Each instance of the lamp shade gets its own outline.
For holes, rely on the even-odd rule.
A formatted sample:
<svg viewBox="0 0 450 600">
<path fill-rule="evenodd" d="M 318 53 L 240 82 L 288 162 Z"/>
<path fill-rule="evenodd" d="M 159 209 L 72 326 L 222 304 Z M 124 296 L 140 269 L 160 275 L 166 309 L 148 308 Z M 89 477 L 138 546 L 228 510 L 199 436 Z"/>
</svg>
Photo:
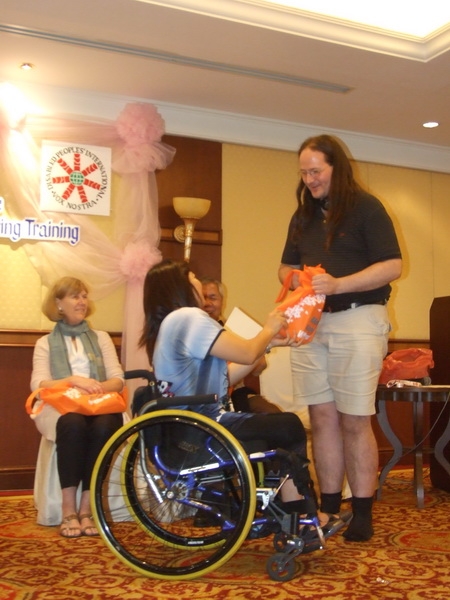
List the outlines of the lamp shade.
<svg viewBox="0 0 450 600">
<path fill-rule="evenodd" d="M 173 197 L 173 206 L 176 213 L 183 219 L 201 219 L 207 214 L 210 208 L 211 201 L 207 199 L 192 197 Z"/>
</svg>

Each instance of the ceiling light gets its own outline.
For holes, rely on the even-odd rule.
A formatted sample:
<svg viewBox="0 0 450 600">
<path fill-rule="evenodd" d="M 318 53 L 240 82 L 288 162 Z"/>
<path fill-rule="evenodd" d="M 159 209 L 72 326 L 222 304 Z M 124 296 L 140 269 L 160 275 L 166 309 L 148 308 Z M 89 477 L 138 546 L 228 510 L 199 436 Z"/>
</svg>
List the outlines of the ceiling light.
<svg viewBox="0 0 450 600">
<path fill-rule="evenodd" d="M 321 0 L 318 7 L 317 0 L 264 0 L 269 4 L 275 4 L 303 11 L 319 14 L 337 19 L 345 20 L 378 28 L 388 31 L 402 33 L 423 38 L 444 27 L 449 27 L 449 5 L 441 0 L 427 0 L 426 5 L 419 3 L 392 2 L 392 0 L 378 0 L 375 9 L 372 3 L 356 2 L 352 0 L 344 0 L 338 3 L 334 0 Z"/>
<path fill-rule="evenodd" d="M 439 126 L 439 124 L 438 122 L 430 121 L 431 122 L 427 122 L 423 123 L 423 127 L 426 128 L 434 128 Z"/>
<path fill-rule="evenodd" d="M 25 62 L 20 65 L 20 68 L 23 70 L 30 70 L 34 68 L 34 65 L 31 63 Z"/>
<path fill-rule="evenodd" d="M 25 97 L 21 91 L 11 84 L 7 82 L 0 83 L 0 103 L 4 109 L 8 125 L 12 129 L 17 129 L 24 120 L 27 114 L 27 102 Z"/>
</svg>

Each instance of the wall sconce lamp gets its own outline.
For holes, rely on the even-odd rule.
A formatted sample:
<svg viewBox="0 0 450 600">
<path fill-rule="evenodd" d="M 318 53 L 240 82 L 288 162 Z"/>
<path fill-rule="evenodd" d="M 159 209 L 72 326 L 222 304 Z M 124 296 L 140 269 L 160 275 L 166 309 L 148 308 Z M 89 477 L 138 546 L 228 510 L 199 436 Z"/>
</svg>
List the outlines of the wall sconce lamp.
<svg viewBox="0 0 450 600">
<path fill-rule="evenodd" d="M 203 198 L 187 197 L 173 197 L 173 206 L 175 211 L 184 222 L 184 225 L 177 226 L 173 233 L 176 240 L 184 244 L 184 260 L 189 263 L 193 236 L 196 222 L 207 214 L 210 209 L 211 201 Z"/>
</svg>

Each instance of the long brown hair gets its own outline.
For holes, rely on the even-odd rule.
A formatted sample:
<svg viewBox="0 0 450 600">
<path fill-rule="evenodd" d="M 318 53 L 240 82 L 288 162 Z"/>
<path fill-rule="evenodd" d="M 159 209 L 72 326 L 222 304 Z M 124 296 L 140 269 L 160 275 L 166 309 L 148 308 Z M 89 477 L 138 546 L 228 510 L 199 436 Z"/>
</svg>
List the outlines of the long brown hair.
<svg viewBox="0 0 450 600">
<path fill-rule="evenodd" d="M 164 318 L 173 311 L 182 307 L 199 307 L 199 298 L 189 279 L 189 265 L 185 262 L 178 262 L 166 259 L 151 268 L 147 273 L 144 284 L 143 301 L 145 320 L 143 332 L 138 346 L 145 347 L 150 362 L 152 362 L 154 348 L 161 324 Z"/>
<path fill-rule="evenodd" d="M 326 163 L 333 167 L 328 197 L 329 203 L 327 218 L 327 231 L 326 248 L 329 248 L 338 226 L 355 203 L 356 193 L 362 190 L 354 178 L 352 166 L 340 142 L 332 136 L 324 134 L 319 136 L 311 137 L 305 140 L 299 148 L 298 157 L 307 148 L 324 154 Z M 311 220 L 318 204 L 301 178 L 296 193 L 298 204 L 297 213 L 299 229 L 299 233 L 306 227 Z"/>
</svg>

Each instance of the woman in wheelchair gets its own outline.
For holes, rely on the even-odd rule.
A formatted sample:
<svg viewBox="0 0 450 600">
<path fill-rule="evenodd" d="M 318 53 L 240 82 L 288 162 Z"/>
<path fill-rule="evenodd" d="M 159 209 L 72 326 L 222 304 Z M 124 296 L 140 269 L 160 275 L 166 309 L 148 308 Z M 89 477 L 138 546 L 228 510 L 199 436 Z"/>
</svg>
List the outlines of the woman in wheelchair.
<svg viewBox="0 0 450 600">
<path fill-rule="evenodd" d="M 302 423 L 295 413 L 260 414 L 233 412 L 228 395 L 228 387 L 252 371 L 255 364 L 271 346 L 297 345 L 294 340 L 280 335 L 280 330 L 287 324 L 284 315 L 275 309 L 270 313 L 261 331 L 253 339 L 244 339 L 227 330 L 203 311 L 202 285 L 186 263 L 164 260 L 147 273 L 144 286 L 144 302 L 145 324 L 140 343 L 145 348 L 158 380 L 163 383 L 166 395 L 181 396 L 214 394 L 220 399 L 217 403 L 194 406 L 185 405 L 178 407 L 202 413 L 221 424 L 236 437 L 248 452 L 283 449 L 288 460 L 281 460 L 281 472 L 290 476 L 281 488 L 279 505 L 285 514 L 317 513 L 317 504 L 307 466 L 306 451 L 306 434 Z M 335 532 L 346 524 L 338 515 L 319 514 L 320 523 L 325 532 Z M 318 548 L 318 538 L 316 534 L 311 541 L 311 550 Z"/>
</svg>

